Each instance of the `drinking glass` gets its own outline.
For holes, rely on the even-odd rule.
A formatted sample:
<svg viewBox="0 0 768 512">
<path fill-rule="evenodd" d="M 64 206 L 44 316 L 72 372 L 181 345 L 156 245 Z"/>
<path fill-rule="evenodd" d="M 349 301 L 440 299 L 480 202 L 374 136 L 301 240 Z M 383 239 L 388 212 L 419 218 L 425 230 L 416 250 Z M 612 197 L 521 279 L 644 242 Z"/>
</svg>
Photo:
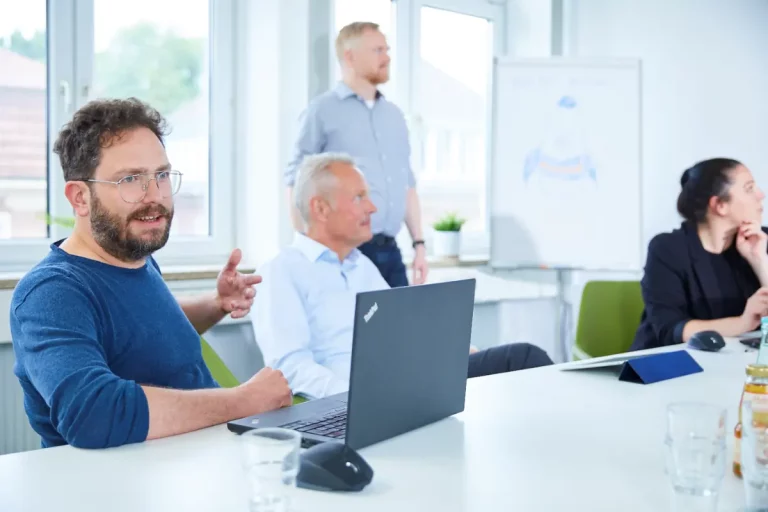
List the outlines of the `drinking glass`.
<svg viewBox="0 0 768 512">
<path fill-rule="evenodd" d="M 673 508 L 674 512 L 716 512 L 718 497 L 726 466 L 726 409 L 714 405 L 699 403 L 676 403 L 668 406 L 667 411 L 666 456 L 666 470 L 671 484 Z"/>
<path fill-rule="evenodd" d="M 746 401 L 742 405 L 742 420 L 741 465 L 745 491 L 746 511 L 751 512 L 768 512 L 768 405 Z"/>
<path fill-rule="evenodd" d="M 249 490 L 249 502 L 251 512 L 289 512 L 291 494 L 296 484 L 296 479 L 299 469 L 299 457 L 301 441 L 301 434 L 292 430 L 277 428 L 266 428 L 252 430 L 242 434 L 244 464 Z"/>
</svg>

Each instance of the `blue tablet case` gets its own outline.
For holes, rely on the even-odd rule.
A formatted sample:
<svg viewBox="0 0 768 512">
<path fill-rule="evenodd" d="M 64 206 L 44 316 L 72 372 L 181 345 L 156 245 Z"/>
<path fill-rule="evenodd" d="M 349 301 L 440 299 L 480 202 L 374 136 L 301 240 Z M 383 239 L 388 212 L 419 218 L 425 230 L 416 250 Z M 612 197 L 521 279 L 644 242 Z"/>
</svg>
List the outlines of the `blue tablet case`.
<svg viewBox="0 0 768 512">
<path fill-rule="evenodd" d="M 703 372 L 702 368 L 686 350 L 660 353 L 638 357 L 628 360 L 624 363 L 618 380 L 645 384 L 649 384 L 696 373 Z"/>
<path fill-rule="evenodd" d="M 614 372 L 618 370 L 620 381 L 649 384 L 697 373 L 704 371 L 686 349 L 670 352 L 665 352 L 645 355 L 621 354 L 598 361 L 586 360 L 574 365 L 564 365 L 562 371 L 600 371 L 609 370 Z"/>
</svg>

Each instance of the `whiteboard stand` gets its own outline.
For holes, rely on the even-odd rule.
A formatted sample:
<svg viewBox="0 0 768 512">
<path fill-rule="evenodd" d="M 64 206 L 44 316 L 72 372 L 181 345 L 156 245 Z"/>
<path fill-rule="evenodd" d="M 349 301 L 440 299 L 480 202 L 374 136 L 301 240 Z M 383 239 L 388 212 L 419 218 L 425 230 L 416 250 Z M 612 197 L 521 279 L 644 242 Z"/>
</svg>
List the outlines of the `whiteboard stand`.
<svg viewBox="0 0 768 512">
<path fill-rule="evenodd" d="M 565 275 L 566 269 L 557 268 L 556 272 L 557 276 L 557 283 L 556 294 L 557 306 L 558 344 L 559 353 L 557 354 L 558 362 L 566 362 L 570 361 L 570 351 L 568 346 L 569 330 L 569 320 L 572 312 L 570 302 L 566 299 L 567 287 L 566 279 Z"/>
</svg>

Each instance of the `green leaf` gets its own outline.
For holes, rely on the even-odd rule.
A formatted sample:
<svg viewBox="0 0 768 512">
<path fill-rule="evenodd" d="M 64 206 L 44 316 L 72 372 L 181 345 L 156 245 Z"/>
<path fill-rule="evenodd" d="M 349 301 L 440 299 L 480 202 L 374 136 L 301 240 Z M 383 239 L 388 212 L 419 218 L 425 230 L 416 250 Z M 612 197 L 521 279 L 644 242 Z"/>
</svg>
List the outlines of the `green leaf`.
<svg viewBox="0 0 768 512">
<path fill-rule="evenodd" d="M 58 225 L 63 227 L 72 229 L 75 225 L 75 219 L 72 217 L 56 217 L 46 214 L 43 217 L 48 225 Z"/>
<path fill-rule="evenodd" d="M 201 93 L 200 78 L 204 72 L 205 40 L 201 38 L 187 38 L 148 22 L 141 22 L 120 30 L 113 39 L 108 49 L 95 55 L 98 73 L 97 96 L 110 97 L 136 97 L 147 102 L 167 117 L 183 105 L 195 99 Z"/>
<path fill-rule="evenodd" d="M 47 41 L 45 32 L 37 30 L 27 39 L 20 30 L 16 30 L 6 38 L 0 38 L 0 46 L 20 55 L 24 56 L 30 59 L 45 62 L 47 54 Z"/>
<path fill-rule="evenodd" d="M 436 222 L 433 225 L 433 229 L 437 231 L 447 231 L 456 232 L 460 231 L 462 227 L 466 220 L 458 217 L 456 213 L 448 213 Z"/>
</svg>

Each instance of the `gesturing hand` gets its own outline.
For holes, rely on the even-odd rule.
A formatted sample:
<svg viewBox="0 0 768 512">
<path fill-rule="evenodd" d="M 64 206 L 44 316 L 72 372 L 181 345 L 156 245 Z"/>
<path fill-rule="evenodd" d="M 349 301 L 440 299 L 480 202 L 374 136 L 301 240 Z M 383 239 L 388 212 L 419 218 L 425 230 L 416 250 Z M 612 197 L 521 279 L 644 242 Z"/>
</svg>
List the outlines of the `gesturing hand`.
<svg viewBox="0 0 768 512">
<path fill-rule="evenodd" d="M 261 276 L 254 274 L 243 274 L 237 271 L 237 265 L 241 262 L 242 254 L 240 249 L 234 249 L 227 263 L 217 278 L 217 300 L 222 310 L 230 314 L 232 318 L 241 318 L 247 315 L 252 305 L 256 292 L 254 286 L 262 281 Z"/>
</svg>

